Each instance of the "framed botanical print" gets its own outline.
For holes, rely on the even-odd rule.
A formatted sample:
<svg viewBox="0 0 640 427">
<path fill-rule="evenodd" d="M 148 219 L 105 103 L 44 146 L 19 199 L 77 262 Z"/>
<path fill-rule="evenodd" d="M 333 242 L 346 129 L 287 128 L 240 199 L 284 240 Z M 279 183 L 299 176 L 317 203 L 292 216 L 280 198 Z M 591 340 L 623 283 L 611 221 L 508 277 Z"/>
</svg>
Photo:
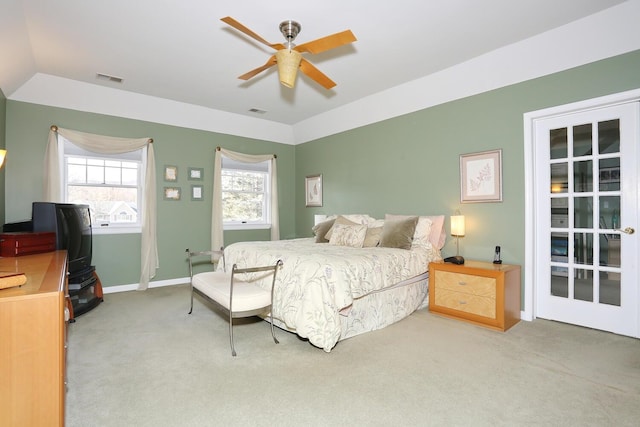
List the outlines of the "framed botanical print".
<svg viewBox="0 0 640 427">
<path fill-rule="evenodd" d="M 322 174 L 314 175 L 305 177 L 305 192 L 306 196 L 305 198 L 307 207 L 319 207 L 323 205 Z"/>
<path fill-rule="evenodd" d="M 487 202 L 502 202 L 502 169 L 501 165 L 502 149 L 466 154 L 460 156 L 461 203 Z"/>
</svg>

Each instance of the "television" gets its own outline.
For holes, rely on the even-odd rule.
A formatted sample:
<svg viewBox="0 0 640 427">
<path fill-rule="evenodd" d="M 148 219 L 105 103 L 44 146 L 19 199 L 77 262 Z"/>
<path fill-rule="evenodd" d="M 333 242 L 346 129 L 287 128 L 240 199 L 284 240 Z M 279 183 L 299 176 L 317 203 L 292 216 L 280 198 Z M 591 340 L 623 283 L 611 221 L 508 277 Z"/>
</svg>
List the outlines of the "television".
<svg viewBox="0 0 640 427">
<path fill-rule="evenodd" d="M 88 205 L 76 204 L 41 202 L 32 202 L 32 223 L 34 232 L 56 232 L 56 249 L 67 250 L 70 275 L 91 267 L 92 251 L 92 235 L 90 210 Z"/>
</svg>

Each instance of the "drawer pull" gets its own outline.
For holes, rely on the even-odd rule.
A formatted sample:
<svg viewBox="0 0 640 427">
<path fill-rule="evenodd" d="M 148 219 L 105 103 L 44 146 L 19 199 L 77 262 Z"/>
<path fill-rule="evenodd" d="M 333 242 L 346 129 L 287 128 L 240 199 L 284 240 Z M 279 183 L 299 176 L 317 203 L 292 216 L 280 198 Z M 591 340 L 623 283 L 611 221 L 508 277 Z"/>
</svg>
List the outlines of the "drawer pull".
<svg viewBox="0 0 640 427">
<path fill-rule="evenodd" d="M 467 302 L 465 301 L 459 301 L 459 304 L 462 305 L 467 304 Z"/>
<path fill-rule="evenodd" d="M 462 281 L 457 283 L 462 286 L 466 286 L 467 284 L 468 283 Z"/>
</svg>

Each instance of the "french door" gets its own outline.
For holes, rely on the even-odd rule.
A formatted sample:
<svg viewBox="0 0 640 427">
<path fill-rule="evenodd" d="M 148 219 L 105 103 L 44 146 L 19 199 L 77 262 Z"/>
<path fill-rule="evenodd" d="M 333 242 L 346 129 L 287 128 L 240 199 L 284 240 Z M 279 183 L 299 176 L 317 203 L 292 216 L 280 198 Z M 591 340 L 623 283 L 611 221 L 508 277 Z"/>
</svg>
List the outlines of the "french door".
<svg viewBox="0 0 640 427">
<path fill-rule="evenodd" d="M 535 213 L 536 251 L 535 316 L 540 317 L 636 337 L 640 336 L 638 262 L 638 234 L 634 234 L 638 224 L 638 184 L 639 105 L 637 101 L 623 104 L 535 120 L 535 155 L 537 176 Z"/>
</svg>

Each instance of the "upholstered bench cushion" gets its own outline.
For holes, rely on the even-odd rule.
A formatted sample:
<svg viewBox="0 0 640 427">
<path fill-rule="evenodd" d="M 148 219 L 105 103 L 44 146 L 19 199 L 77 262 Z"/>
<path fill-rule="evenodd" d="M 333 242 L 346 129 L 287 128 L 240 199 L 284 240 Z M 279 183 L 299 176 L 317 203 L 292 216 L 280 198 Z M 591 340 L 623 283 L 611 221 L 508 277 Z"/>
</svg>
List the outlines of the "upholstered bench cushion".
<svg viewBox="0 0 640 427">
<path fill-rule="evenodd" d="M 229 294 L 231 277 L 230 273 L 214 271 L 195 274 L 192 282 L 194 287 L 227 309 L 230 307 L 229 299 Z M 244 282 L 234 279 L 233 304 L 233 310 L 234 312 L 251 310 L 261 306 L 265 307 L 270 305 L 271 297 L 270 292 L 259 287 L 251 283 Z"/>
</svg>

